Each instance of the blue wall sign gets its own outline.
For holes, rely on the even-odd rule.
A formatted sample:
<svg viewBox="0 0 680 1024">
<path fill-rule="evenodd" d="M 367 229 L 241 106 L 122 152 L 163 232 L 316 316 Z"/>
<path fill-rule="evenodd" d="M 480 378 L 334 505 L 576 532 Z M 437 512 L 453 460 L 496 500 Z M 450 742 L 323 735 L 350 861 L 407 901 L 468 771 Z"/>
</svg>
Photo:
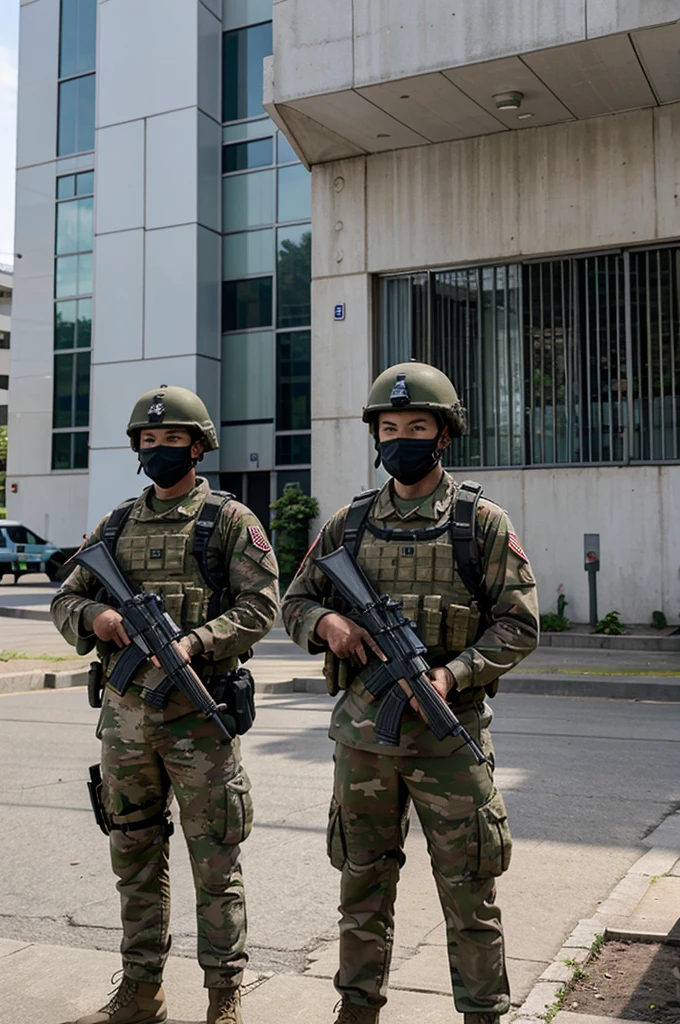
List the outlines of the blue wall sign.
<svg viewBox="0 0 680 1024">
<path fill-rule="evenodd" d="M 334 307 L 334 321 L 343 321 L 345 318 L 345 304 L 336 304 Z"/>
</svg>

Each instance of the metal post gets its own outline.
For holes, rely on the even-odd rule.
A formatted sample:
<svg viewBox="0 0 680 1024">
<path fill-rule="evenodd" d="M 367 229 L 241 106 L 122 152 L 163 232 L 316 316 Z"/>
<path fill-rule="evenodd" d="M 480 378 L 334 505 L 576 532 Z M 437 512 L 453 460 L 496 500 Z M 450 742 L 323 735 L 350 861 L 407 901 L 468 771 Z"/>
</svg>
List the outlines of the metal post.
<svg viewBox="0 0 680 1024">
<path fill-rule="evenodd" d="M 597 601 L 597 578 L 596 574 L 599 568 L 599 563 L 594 563 L 587 566 L 589 589 L 589 621 L 591 626 L 595 626 L 598 622 Z"/>
<path fill-rule="evenodd" d="M 584 534 L 584 569 L 588 574 L 589 596 L 589 621 L 591 626 L 595 626 L 598 622 L 597 603 L 597 579 L 596 575 L 600 568 L 600 534 Z"/>
</svg>

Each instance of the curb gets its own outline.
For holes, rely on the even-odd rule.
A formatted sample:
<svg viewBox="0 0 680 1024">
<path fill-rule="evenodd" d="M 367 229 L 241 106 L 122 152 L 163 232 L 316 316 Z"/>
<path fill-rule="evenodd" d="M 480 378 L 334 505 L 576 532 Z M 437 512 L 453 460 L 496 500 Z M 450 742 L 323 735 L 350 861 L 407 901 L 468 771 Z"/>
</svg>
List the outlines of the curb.
<svg viewBox="0 0 680 1024">
<path fill-rule="evenodd" d="M 648 700 L 668 702 L 680 702 L 680 677 L 626 676 L 565 675 L 556 673 L 523 675 L 511 673 L 503 677 L 501 692 L 540 695 L 620 699 L 635 701 Z M 256 683 L 256 691 L 261 694 L 307 693 L 312 694 L 327 694 L 324 677 L 306 677 L 270 683 Z"/>
<path fill-rule="evenodd" d="M 591 959 L 593 945 L 599 940 L 633 938 L 638 940 L 661 941 L 667 938 L 667 933 L 653 932 L 630 928 L 630 919 L 647 892 L 654 877 L 669 871 L 680 858 L 680 811 L 675 811 L 641 841 L 650 848 L 635 861 L 607 898 L 598 908 L 594 918 L 580 920 L 512 1018 L 512 1024 L 545 1024 L 546 1018 L 551 1020 L 565 987 L 573 981 L 576 971 Z"/>
<path fill-rule="evenodd" d="M 603 649 L 615 651 L 680 652 L 680 635 L 652 636 L 629 635 L 613 636 L 577 633 L 573 634 L 557 633 L 542 633 L 539 642 L 540 646 L 559 648 Z"/>
<path fill-rule="evenodd" d="M 35 609 L 31 607 L 7 606 L 0 605 L 0 617 L 4 617 L 28 619 L 35 621 L 52 621 L 49 610 L 44 611 L 40 609 Z"/>
<path fill-rule="evenodd" d="M 59 672 L 40 670 L 12 674 L 0 675 L 0 694 L 7 694 L 21 692 L 27 692 L 44 689 L 58 689 L 72 687 L 86 686 L 88 681 L 88 670 L 77 669 Z"/>
</svg>

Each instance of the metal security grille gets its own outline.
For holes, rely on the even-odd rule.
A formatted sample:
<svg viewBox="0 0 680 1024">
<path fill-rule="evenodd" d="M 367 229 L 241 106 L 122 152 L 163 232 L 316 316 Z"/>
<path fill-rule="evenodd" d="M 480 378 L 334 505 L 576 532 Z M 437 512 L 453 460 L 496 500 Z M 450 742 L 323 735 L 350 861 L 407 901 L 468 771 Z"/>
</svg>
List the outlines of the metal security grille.
<svg viewBox="0 0 680 1024">
<path fill-rule="evenodd" d="M 680 456 L 680 248 L 617 253 L 403 275 L 381 279 L 379 368 L 412 358 L 438 365 L 453 380 L 468 411 L 470 433 L 450 452 L 455 464 L 466 466 L 605 464 L 677 460 Z"/>
</svg>

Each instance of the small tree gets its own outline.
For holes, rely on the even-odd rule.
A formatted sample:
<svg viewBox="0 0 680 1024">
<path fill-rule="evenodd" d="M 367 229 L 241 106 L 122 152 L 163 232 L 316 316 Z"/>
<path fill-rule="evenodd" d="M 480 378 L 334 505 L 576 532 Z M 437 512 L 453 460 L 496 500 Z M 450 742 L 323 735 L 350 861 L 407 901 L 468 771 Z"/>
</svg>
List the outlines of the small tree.
<svg viewBox="0 0 680 1024">
<path fill-rule="evenodd" d="M 297 484 L 286 484 L 282 494 L 270 507 L 274 512 L 274 518 L 270 525 L 275 534 L 275 548 L 283 583 L 287 584 L 292 580 L 309 546 L 309 524 L 319 513 L 319 506 L 316 499 L 305 494 Z"/>
</svg>

